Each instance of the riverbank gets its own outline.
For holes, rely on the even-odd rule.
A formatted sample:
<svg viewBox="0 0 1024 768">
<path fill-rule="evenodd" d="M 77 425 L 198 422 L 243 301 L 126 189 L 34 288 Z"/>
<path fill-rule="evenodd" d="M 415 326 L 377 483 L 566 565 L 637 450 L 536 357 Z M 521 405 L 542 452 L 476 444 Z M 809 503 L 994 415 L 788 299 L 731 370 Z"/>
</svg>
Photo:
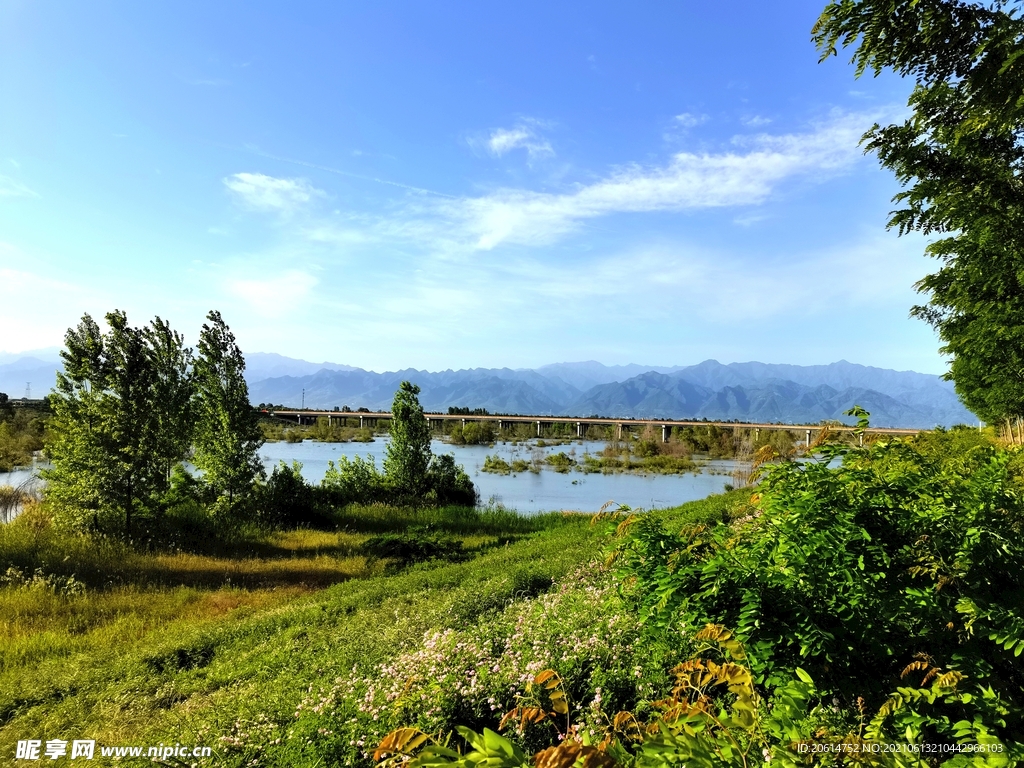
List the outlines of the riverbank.
<svg viewBox="0 0 1024 768">
<path fill-rule="evenodd" d="M 603 533 L 584 515 L 521 516 L 501 511 L 348 509 L 341 532 L 280 532 L 236 550 L 203 555 L 135 552 L 122 545 L 63 537 L 42 521 L 25 518 L 0 530 L 0 553 L 22 573 L 0 587 L 0 614 L 14 618 L 3 625 L 0 656 L 0 754 L 14 754 L 16 741 L 28 738 L 93 739 L 102 744 L 195 744 L 212 746 L 221 765 L 242 766 L 254 759 L 266 765 L 370 764 L 371 733 L 384 732 L 407 716 L 404 710 L 381 699 L 381 711 L 360 710 L 354 691 L 365 697 L 366 676 L 450 642 L 451 633 L 474 632 L 493 617 L 527 616 L 556 583 L 563 604 L 561 628 L 553 615 L 526 634 L 547 634 L 554 650 L 556 633 L 569 631 L 570 618 L 589 633 L 593 616 L 574 607 L 596 585 L 581 567 L 599 555 Z M 406 560 L 394 537 L 415 527 L 458 547 L 451 559 Z M 535 653 L 532 638 L 516 637 L 515 625 L 502 624 L 508 640 L 521 652 Z M 725 496 L 689 506 L 692 514 L 721 515 Z M 632 674 L 632 652 L 624 651 L 616 672 L 626 681 Z M 582 645 L 574 651 L 576 663 L 589 669 L 589 651 Z M 494 707 L 512 703 L 507 690 Z M 422 695 L 449 696 L 457 689 Z M 601 684 L 579 677 L 583 687 Z"/>
</svg>

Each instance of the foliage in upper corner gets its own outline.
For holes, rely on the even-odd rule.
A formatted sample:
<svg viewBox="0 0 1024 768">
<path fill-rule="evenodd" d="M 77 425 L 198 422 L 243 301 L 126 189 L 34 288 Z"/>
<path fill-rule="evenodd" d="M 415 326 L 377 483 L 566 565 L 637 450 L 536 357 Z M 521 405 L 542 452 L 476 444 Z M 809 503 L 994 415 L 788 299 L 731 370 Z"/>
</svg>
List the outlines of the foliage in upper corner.
<svg viewBox="0 0 1024 768">
<path fill-rule="evenodd" d="M 918 290 L 928 297 L 927 305 L 915 307 L 912 313 L 934 325 L 952 362 L 949 374 L 966 406 L 990 423 L 1024 416 L 1024 281 L 1024 207 L 1021 196 L 1024 138 L 1024 17 L 1006 1 L 970 2 L 963 0 L 836 0 L 828 4 L 811 33 L 824 59 L 837 52 L 837 47 L 852 48 L 856 72 L 891 70 L 917 82 L 909 101 L 910 115 L 904 122 L 883 126 L 876 124 L 864 135 L 865 144 L 906 188 L 893 198 L 899 206 L 888 223 L 902 234 L 911 231 L 939 235 L 925 250 L 940 261 L 940 269 L 917 283 Z"/>
<path fill-rule="evenodd" d="M 880 441 L 864 449 L 824 444 L 819 461 L 767 466 L 748 518 L 732 525 L 690 526 L 671 532 L 655 517 L 638 517 L 621 526 L 613 554 L 620 575 L 654 638 L 681 638 L 693 627 L 715 622 L 732 626 L 746 647 L 757 682 L 770 688 L 791 679 L 796 667 L 807 669 L 822 688 L 848 706 L 862 695 L 870 706 L 878 706 L 901 681 L 901 672 L 924 653 L 932 665 L 967 677 L 976 690 L 956 706 L 928 721 L 928 737 L 957 740 L 955 721 L 978 721 L 1001 739 L 1020 742 L 1024 736 L 1024 610 L 1024 507 L 1009 468 L 1015 454 L 980 444 L 965 454 L 939 456 L 934 435 L 925 453 L 913 440 Z"/>
</svg>

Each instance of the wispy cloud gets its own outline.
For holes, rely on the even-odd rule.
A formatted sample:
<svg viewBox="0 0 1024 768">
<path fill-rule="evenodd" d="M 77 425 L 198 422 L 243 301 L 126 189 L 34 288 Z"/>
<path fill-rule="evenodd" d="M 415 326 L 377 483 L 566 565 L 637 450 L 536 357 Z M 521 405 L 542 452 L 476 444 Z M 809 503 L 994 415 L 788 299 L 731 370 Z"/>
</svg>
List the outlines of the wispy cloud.
<svg viewBox="0 0 1024 768">
<path fill-rule="evenodd" d="M 540 121 L 530 119 L 521 121 L 511 128 L 500 128 L 492 131 L 486 143 L 486 147 L 491 154 L 499 157 L 519 148 L 525 149 L 531 159 L 555 155 L 554 150 L 549 142 L 539 134 L 537 129 L 544 124 Z"/>
<path fill-rule="evenodd" d="M 474 239 L 476 248 L 487 250 L 506 242 L 533 245 L 550 242 L 579 226 L 584 220 L 621 213 L 673 211 L 761 204 L 766 201 L 783 181 L 812 174 L 820 178 L 847 168 L 862 156 L 857 142 L 872 118 L 864 115 L 838 115 L 802 134 L 740 136 L 733 139 L 731 149 L 716 153 L 677 152 L 666 164 L 658 166 L 628 165 L 613 172 L 605 178 L 564 194 L 542 193 L 518 189 L 504 189 L 479 197 L 440 204 L 447 215 L 460 222 L 465 233 Z"/>
<path fill-rule="evenodd" d="M 687 129 L 695 127 L 708 121 L 709 117 L 705 114 L 698 115 L 689 113 L 682 113 L 674 117 L 674 121 L 680 126 Z"/>
<path fill-rule="evenodd" d="M 0 175 L 0 197 L 30 197 L 39 198 L 38 194 L 27 186 L 7 176 Z"/>
<path fill-rule="evenodd" d="M 747 208 L 736 222 L 746 226 L 756 221 L 754 208 L 770 199 L 785 183 L 802 178 L 819 182 L 848 169 L 863 156 L 857 143 L 866 127 L 879 117 L 875 114 L 836 114 L 805 132 L 775 135 L 766 133 L 739 135 L 718 151 L 673 153 L 662 165 L 624 165 L 589 183 L 578 184 L 563 192 L 542 192 L 521 188 L 500 188 L 479 196 L 454 198 L 419 197 L 408 199 L 387 213 L 375 216 L 350 214 L 341 219 L 321 219 L 302 228 L 303 237 L 309 241 L 340 244 L 367 243 L 397 243 L 454 258 L 505 245 L 539 246 L 555 242 L 590 222 L 613 215 L 720 208 Z M 298 181 L 254 177 L 242 180 L 232 176 L 230 181 L 262 207 L 290 204 L 292 192 L 301 199 L 310 194 L 308 186 L 291 187 Z M 519 140 L 514 137 L 507 139 L 508 146 Z"/>
<path fill-rule="evenodd" d="M 764 116 L 756 115 L 742 117 L 740 120 L 742 124 L 748 127 L 762 127 L 771 123 L 772 119 Z"/>
<path fill-rule="evenodd" d="M 257 210 L 274 211 L 285 213 L 291 213 L 316 197 L 323 196 L 323 192 L 301 179 L 289 179 L 277 178 L 257 173 L 238 173 L 224 179 L 223 183 L 246 205 Z"/>
</svg>

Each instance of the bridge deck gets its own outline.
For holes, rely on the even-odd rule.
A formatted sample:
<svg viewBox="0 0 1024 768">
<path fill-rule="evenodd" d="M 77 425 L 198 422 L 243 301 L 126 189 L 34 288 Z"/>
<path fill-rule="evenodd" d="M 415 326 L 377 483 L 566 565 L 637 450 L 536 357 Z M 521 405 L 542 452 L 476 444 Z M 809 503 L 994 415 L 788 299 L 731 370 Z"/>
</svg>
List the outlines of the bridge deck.
<svg viewBox="0 0 1024 768">
<path fill-rule="evenodd" d="M 823 428 L 823 424 L 781 424 L 661 419 L 627 419 L 602 417 L 592 418 L 557 416 L 474 414 L 469 415 L 425 413 L 428 420 L 455 421 L 478 421 L 532 423 L 563 423 L 589 425 L 675 427 L 709 426 L 738 429 L 790 430 L 816 431 Z M 267 415 L 302 419 L 322 417 L 348 418 L 391 419 L 391 412 L 350 412 L 307 410 L 266 410 Z M 914 435 L 923 430 L 916 429 L 872 427 L 866 431 L 875 434 Z M 855 427 L 828 425 L 831 430 L 847 432 L 853 431 Z"/>
</svg>

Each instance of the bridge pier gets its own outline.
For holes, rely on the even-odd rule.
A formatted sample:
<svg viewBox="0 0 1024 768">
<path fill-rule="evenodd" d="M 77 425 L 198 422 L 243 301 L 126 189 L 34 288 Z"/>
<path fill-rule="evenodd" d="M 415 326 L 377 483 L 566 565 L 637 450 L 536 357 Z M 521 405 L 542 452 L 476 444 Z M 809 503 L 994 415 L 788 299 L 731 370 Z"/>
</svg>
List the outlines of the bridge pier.
<svg viewBox="0 0 1024 768">
<path fill-rule="evenodd" d="M 582 422 L 576 422 L 576 430 L 577 436 L 578 438 L 582 438 L 583 434 Z"/>
<path fill-rule="evenodd" d="M 669 439 L 671 431 L 671 427 L 668 425 L 662 425 L 662 442 L 665 443 L 669 442 Z"/>
<path fill-rule="evenodd" d="M 541 437 L 542 433 L 541 421 L 539 419 L 536 423 L 537 427 L 537 437 Z"/>
<path fill-rule="evenodd" d="M 807 428 L 806 433 L 806 440 L 805 444 L 807 449 L 809 449 L 811 442 L 811 430 Z"/>
</svg>

